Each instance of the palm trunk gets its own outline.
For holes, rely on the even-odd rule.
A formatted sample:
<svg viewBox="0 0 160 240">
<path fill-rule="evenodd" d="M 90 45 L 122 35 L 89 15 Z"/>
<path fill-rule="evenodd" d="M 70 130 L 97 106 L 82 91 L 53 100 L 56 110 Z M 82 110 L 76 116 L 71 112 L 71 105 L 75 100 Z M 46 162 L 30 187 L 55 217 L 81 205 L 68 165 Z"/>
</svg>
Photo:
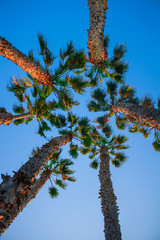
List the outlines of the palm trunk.
<svg viewBox="0 0 160 240">
<path fill-rule="evenodd" d="M 29 112 L 25 112 L 27 113 L 17 115 L 13 115 L 13 121 L 16 120 L 24 118 L 31 116 L 31 113 Z"/>
<path fill-rule="evenodd" d="M 12 121 L 19 119 L 25 118 L 31 116 L 31 113 L 29 112 L 23 113 L 25 114 L 14 115 L 10 113 L 7 112 L 5 108 L 0 108 L 0 125 L 10 125 L 8 124 L 12 123 Z"/>
<path fill-rule="evenodd" d="M 44 170 L 38 180 L 33 184 L 29 190 L 28 189 L 27 195 L 21 195 L 20 200 L 20 204 L 16 206 L 14 206 L 14 210 L 12 214 L 9 215 L 5 214 L 5 211 L 2 212 L 2 216 L 3 214 L 5 215 L 2 220 L 1 222 L 1 226 L 3 226 L 3 228 L 0 233 L 1 236 L 8 228 L 12 223 L 14 219 L 18 216 L 27 205 L 30 202 L 35 198 L 38 193 L 39 192 L 50 177 L 52 172 L 50 171 L 52 170 L 45 170 L 45 172 Z"/>
<path fill-rule="evenodd" d="M 120 226 L 118 218 L 119 212 L 118 214 L 118 209 L 116 201 L 116 196 L 115 196 L 111 180 L 111 176 L 109 164 L 110 160 L 107 149 L 108 148 L 104 147 L 100 149 L 100 163 L 99 178 L 101 186 L 100 187 L 100 192 L 102 208 L 102 212 L 104 216 L 105 239 L 108 240 L 122 240 L 121 235 Z"/>
<path fill-rule="evenodd" d="M 131 117 L 136 120 L 142 123 L 146 126 L 155 128 L 158 130 L 160 130 L 160 110 L 158 110 L 154 108 L 149 108 L 138 105 L 136 105 L 132 103 L 127 102 L 123 103 L 124 102 L 120 102 L 113 105 L 111 110 L 116 113 L 118 112 L 122 112 L 125 115 L 129 117 Z"/>
<path fill-rule="evenodd" d="M 13 115 L 12 114 L 7 112 L 5 108 L 0 108 L 0 125 L 9 125 L 13 120 Z"/>
<path fill-rule="evenodd" d="M 16 171 L 13 177 L 12 177 L 8 175 L 2 175 L 3 182 L 0 185 L 0 235 L 4 232 L 12 221 L 12 217 L 14 219 L 17 215 L 17 210 L 18 212 L 21 207 L 22 202 L 23 204 L 23 198 L 28 195 L 28 193 L 30 189 L 33 185 L 33 179 L 37 177 L 37 176 L 41 171 L 54 153 L 62 146 L 66 144 L 71 141 L 72 137 L 73 136 L 70 134 L 65 135 L 54 138 L 49 142 L 42 146 L 42 147 L 38 152 L 36 155 L 29 159 L 29 161 L 22 166 L 17 173 Z"/>
<path fill-rule="evenodd" d="M 13 47 L 11 43 L 10 43 L 4 38 L 0 37 L 0 55 L 1 55 L 9 60 L 10 60 L 21 68 L 25 72 L 29 73 L 32 77 L 36 79 L 41 83 L 47 85 L 52 85 L 53 81 L 53 80 L 49 73 L 44 69 L 36 62 L 27 57 L 26 55 L 22 53 L 14 47 Z"/>
<path fill-rule="evenodd" d="M 88 4 L 90 8 L 89 7 L 90 13 L 90 28 L 88 31 L 88 39 L 89 56 L 90 62 L 96 66 L 96 67 L 101 68 L 103 65 L 104 60 L 107 58 L 107 53 L 104 47 L 104 30 L 106 15 L 106 10 L 108 9 L 108 5 L 107 4 L 108 0 L 88 0 Z"/>
</svg>

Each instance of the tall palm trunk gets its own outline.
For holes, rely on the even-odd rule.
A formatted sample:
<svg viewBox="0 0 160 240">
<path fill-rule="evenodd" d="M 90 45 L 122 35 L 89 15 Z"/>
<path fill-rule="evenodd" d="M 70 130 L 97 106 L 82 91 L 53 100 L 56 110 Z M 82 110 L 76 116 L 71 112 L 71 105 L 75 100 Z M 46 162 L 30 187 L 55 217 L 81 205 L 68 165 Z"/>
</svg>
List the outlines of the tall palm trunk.
<svg viewBox="0 0 160 240">
<path fill-rule="evenodd" d="M 101 186 L 100 187 L 100 192 L 102 208 L 102 212 L 104 216 L 105 239 L 108 240 L 121 240 L 121 234 L 119 222 L 118 217 L 118 209 L 116 201 L 116 196 L 115 196 L 111 180 L 111 176 L 109 164 L 110 160 L 107 149 L 106 147 L 102 147 L 100 150 L 100 163 L 99 178 Z"/>
<path fill-rule="evenodd" d="M 88 40 L 89 56 L 90 62 L 99 68 L 103 66 L 103 62 L 107 57 L 107 53 L 104 47 L 104 30 L 106 15 L 106 10 L 108 9 L 108 5 L 107 4 L 108 0 L 88 0 L 88 4 L 90 8 L 89 7 L 90 13 L 90 28 L 88 31 Z"/>
<path fill-rule="evenodd" d="M 116 103 L 116 104 L 112 106 L 112 111 L 115 112 L 121 112 L 125 115 L 133 118 L 138 121 L 142 123 L 146 126 L 155 128 L 158 130 L 160 130 L 160 110 L 158 110 L 154 108 L 149 108 L 138 105 L 132 103 L 126 102 L 125 103 L 121 102 L 120 103 Z"/>
<path fill-rule="evenodd" d="M 49 160 L 54 153 L 62 146 L 66 144 L 71 141 L 72 137 L 71 133 L 67 135 L 65 135 L 53 138 L 51 141 L 42 146 L 42 147 L 35 156 L 34 156 L 20 168 L 18 172 L 15 172 L 14 176 L 12 177 L 8 175 L 2 175 L 3 182 L 0 185 L 0 235 L 4 232 L 11 223 L 13 220 L 17 215 L 17 213 L 21 207 L 21 205 L 23 202 L 23 198 L 28 195 L 29 191 L 33 184 L 33 179 L 37 177 L 37 176 L 41 171 L 45 165 Z"/>
<path fill-rule="evenodd" d="M 14 219 L 18 216 L 27 205 L 30 202 L 35 198 L 38 193 L 39 192 L 50 177 L 52 172 L 50 171 L 52 170 L 44 170 L 38 180 L 34 183 L 28 191 L 27 195 L 21 195 L 20 202 L 18 206 L 17 204 L 17 209 L 14 211 L 9 215 L 5 213 L 5 211 L 2 212 L 2 216 L 4 213 L 4 216 L 1 222 L 1 226 L 5 226 L 1 229 L 0 235 L 2 235 L 8 228 L 12 223 Z"/>
<path fill-rule="evenodd" d="M 14 115 L 10 113 L 7 112 L 5 108 L 0 108 L 0 125 L 8 125 L 13 121 L 19 119 L 25 118 L 31 116 L 31 113 L 29 112 L 23 113 L 25 114 Z"/>
<path fill-rule="evenodd" d="M 52 85 L 53 81 L 53 80 L 49 73 L 44 69 L 36 62 L 27 57 L 27 56 L 19 51 L 19 50 L 12 46 L 12 44 L 8 42 L 5 38 L 0 37 L 0 55 L 1 55 L 9 60 L 10 60 L 21 68 L 25 72 L 29 73 L 32 77 L 37 79 L 40 83 L 48 85 Z"/>
</svg>

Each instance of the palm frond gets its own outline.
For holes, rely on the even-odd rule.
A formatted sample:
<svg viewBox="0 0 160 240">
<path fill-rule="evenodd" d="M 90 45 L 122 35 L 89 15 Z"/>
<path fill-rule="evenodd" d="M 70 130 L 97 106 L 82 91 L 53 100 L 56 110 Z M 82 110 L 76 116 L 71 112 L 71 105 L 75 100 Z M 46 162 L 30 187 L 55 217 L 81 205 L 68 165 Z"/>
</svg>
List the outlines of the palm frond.
<svg viewBox="0 0 160 240">
<path fill-rule="evenodd" d="M 105 35 L 104 40 L 104 46 L 106 50 L 107 50 L 109 46 L 109 42 L 110 40 L 108 35 Z"/>
<path fill-rule="evenodd" d="M 115 59 L 118 60 L 122 59 L 127 51 L 127 48 L 124 43 L 120 43 L 122 44 L 117 44 L 116 47 L 115 47 L 113 52 L 114 56 Z"/>
<path fill-rule="evenodd" d="M 87 105 L 89 111 L 92 112 L 90 111 L 96 112 L 100 111 L 101 107 L 102 106 L 98 103 L 95 102 L 97 101 L 92 100 L 90 101 L 89 102 Z"/>
<path fill-rule="evenodd" d="M 144 108 L 145 107 L 149 108 L 154 107 L 154 104 L 152 98 L 148 96 L 145 96 L 143 100 L 142 99 L 141 104 Z"/>
<path fill-rule="evenodd" d="M 22 114 L 25 113 L 25 109 L 22 104 L 17 105 L 15 104 L 14 103 L 13 108 L 14 113 L 18 114 Z"/>
<path fill-rule="evenodd" d="M 99 165 L 99 163 L 98 159 L 94 159 L 90 164 L 90 167 L 94 169 L 97 169 Z"/>
<path fill-rule="evenodd" d="M 72 40 L 69 44 L 68 42 L 67 45 L 66 49 L 62 50 L 60 50 L 60 58 L 63 60 L 67 57 L 74 53 L 75 49 L 74 48 Z"/>
<path fill-rule="evenodd" d="M 119 93 L 122 99 L 126 99 L 134 97 L 135 93 L 135 89 L 131 87 L 128 85 L 124 85 L 120 88 Z"/>
<path fill-rule="evenodd" d="M 57 198 L 59 194 L 57 188 L 53 187 L 50 187 L 49 189 L 49 193 L 52 199 L 53 198 Z"/>
<path fill-rule="evenodd" d="M 40 46 L 40 55 L 42 55 L 43 59 L 44 62 L 46 66 L 50 66 L 53 62 L 53 61 L 55 58 L 54 56 L 49 49 L 48 46 L 47 40 L 44 39 L 44 35 L 42 34 L 38 34 L 38 38 Z"/>
</svg>

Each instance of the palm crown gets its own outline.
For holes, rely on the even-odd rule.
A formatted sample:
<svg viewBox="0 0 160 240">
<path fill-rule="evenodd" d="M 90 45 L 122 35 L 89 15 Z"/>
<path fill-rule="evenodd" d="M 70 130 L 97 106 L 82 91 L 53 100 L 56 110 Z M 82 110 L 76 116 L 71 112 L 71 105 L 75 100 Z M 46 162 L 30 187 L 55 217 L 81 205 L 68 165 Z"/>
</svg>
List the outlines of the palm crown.
<svg viewBox="0 0 160 240">
<path fill-rule="evenodd" d="M 97 85 L 98 81 L 101 82 L 102 82 L 104 78 L 109 78 L 116 82 L 121 83 L 123 83 L 124 79 L 124 74 L 127 70 L 128 68 L 128 64 L 125 59 L 125 54 L 127 51 L 127 50 L 126 46 L 122 43 L 121 44 L 117 44 L 115 48 L 113 50 L 113 56 L 104 60 L 103 64 L 102 64 L 101 68 L 97 68 L 96 66 L 90 66 L 91 69 L 86 71 L 86 75 L 89 79 L 90 77 L 90 84 L 93 88 L 94 87 Z M 104 40 L 105 46 L 106 51 L 107 51 L 109 43 L 109 38 L 107 34 Z"/>
<path fill-rule="evenodd" d="M 60 158 L 60 156 L 62 152 L 62 148 L 55 152 L 47 163 L 44 167 L 41 173 L 43 173 L 43 171 L 49 170 L 51 173 L 49 178 L 50 180 L 51 186 L 49 189 L 49 193 L 52 198 L 53 198 L 57 197 L 59 193 L 57 187 L 59 187 L 63 189 L 66 189 L 67 185 L 65 181 L 70 181 L 75 182 L 76 179 L 73 177 L 72 176 L 74 172 L 74 171 L 70 169 L 70 165 L 71 167 L 73 164 L 73 163 L 70 159 L 66 158 Z M 32 154 L 33 157 L 38 152 L 39 148 L 35 149 L 37 150 L 33 149 Z M 36 180 L 37 179 L 33 180 L 36 181 Z"/>
<path fill-rule="evenodd" d="M 135 96 L 135 89 L 125 84 L 121 85 L 112 80 L 108 80 L 106 83 L 106 88 L 105 90 L 101 88 L 97 88 L 91 93 L 92 100 L 89 101 L 88 106 L 89 111 L 97 112 L 100 111 L 105 112 L 105 120 L 107 123 L 114 114 L 115 116 L 115 121 L 118 129 L 123 130 L 127 128 L 128 128 L 129 132 L 134 133 L 135 133 L 139 132 L 143 134 L 146 139 L 150 134 L 154 127 L 150 127 L 145 124 L 141 122 L 136 120 L 131 116 L 126 115 L 122 113 L 118 113 L 114 111 L 114 108 L 115 104 L 120 103 L 132 103 L 137 106 L 141 105 L 142 107 L 149 108 L 153 108 L 154 104 L 152 99 L 148 96 L 144 97 L 141 101 L 138 97 Z M 153 146 L 156 151 L 160 151 L 160 144 L 159 131 L 154 129 L 155 140 L 154 141 Z M 158 101 L 158 110 L 159 108 L 159 99 Z"/>
<path fill-rule="evenodd" d="M 53 85 L 40 85 L 38 81 L 34 79 L 28 73 L 28 78 L 21 79 L 20 76 L 18 79 L 14 78 L 8 86 L 8 90 L 14 93 L 20 103 L 20 104 L 13 106 L 13 111 L 17 114 L 22 114 L 26 112 L 26 111 L 30 113 L 29 117 L 15 120 L 14 124 L 26 123 L 27 124 L 34 119 L 35 115 L 39 124 L 39 128 L 38 133 L 43 136 L 45 136 L 44 131 L 50 130 L 50 126 L 46 123 L 48 122 L 51 126 L 54 121 L 54 116 L 53 111 L 60 109 L 66 111 L 70 110 L 73 106 L 79 103 L 72 98 L 73 91 L 77 92 L 81 94 L 85 91 L 85 87 L 87 87 L 88 83 L 80 73 L 84 71 L 86 67 L 86 58 L 84 52 L 82 51 L 75 50 L 72 41 L 68 44 L 66 49 L 60 51 L 60 58 L 58 67 L 53 72 L 50 68 L 55 58 L 47 46 L 47 42 L 42 35 L 38 35 L 40 46 L 40 51 L 39 55 L 42 56 L 46 71 L 52 76 L 53 81 Z M 32 53 L 30 51 L 29 57 L 35 60 Z"/>
</svg>

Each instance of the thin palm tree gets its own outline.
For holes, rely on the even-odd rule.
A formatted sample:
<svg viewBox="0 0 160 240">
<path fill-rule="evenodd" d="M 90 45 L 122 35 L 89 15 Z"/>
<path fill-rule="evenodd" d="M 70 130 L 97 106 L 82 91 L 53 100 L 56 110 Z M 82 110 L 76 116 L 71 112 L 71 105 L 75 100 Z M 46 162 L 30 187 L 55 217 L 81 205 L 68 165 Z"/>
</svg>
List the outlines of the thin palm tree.
<svg viewBox="0 0 160 240">
<path fill-rule="evenodd" d="M 10 225 L 15 218 L 26 205 L 39 191 L 50 176 L 51 174 L 51 168 L 47 169 L 47 171 L 44 171 L 37 182 L 34 183 L 34 180 L 43 169 L 54 154 L 58 151 L 60 147 L 68 143 L 72 140 L 72 134 L 68 133 L 68 134 L 54 138 L 44 145 L 43 145 L 41 149 L 22 166 L 12 177 L 8 175 L 2 175 L 3 182 L 0 185 L 0 234 L 1 236 L 4 232 Z"/>
<path fill-rule="evenodd" d="M 86 154 L 89 153 L 89 158 L 92 159 L 90 166 L 95 169 L 99 168 L 100 193 L 102 212 L 104 216 L 104 224 L 105 240 L 121 240 L 121 233 L 120 226 L 118 218 L 119 212 L 117 205 L 116 198 L 113 187 L 111 179 L 110 166 L 110 161 L 115 167 L 119 167 L 125 162 L 126 158 L 123 152 L 121 152 L 122 149 L 126 149 L 129 147 L 124 143 L 128 140 L 125 136 L 121 135 L 116 136 L 112 136 L 112 131 L 109 125 L 106 123 L 105 116 L 101 117 L 97 117 L 96 121 L 99 125 L 96 127 L 91 127 L 92 129 L 87 137 L 87 141 L 83 138 L 81 142 L 83 146 L 79 149 L 82 154 Z M 101 128 L 101 133 L 100 131 Z"/>
<path fill-rule="evenodd" d="M 76 140 L 80 141 L 80 145 L 71 143 L 70 148 L 70 155 L 75 159 L 78 155 L 77 150 L 84 154 L 89 154 L 89 158 L 93 160 L 90 165 L 93 168 L 97 169 L 100 163 L 99 176 L 100 183 L 101 185 L 100 190 L 100 194 L 102 206 L 102 211 L 104 216 L 105 236 L 107 240 L 121 240 L 121 232 L 118 217 L 119 214 L 115 196 L 112 184 L 110 170 L 110 160 L 116 167 L 120 167 L 122 163 L 127 159 L 123 152 L 121 152 L 122 149 L 126 149 L 129 147 L 124 143 L 128 140 L 125 136 L 121 135 L 116 136 L 112 136 L 112 132 L 110 126 L 106 122 L 105 116 L 95 119 L 98 124 L 97 128 L 90 125 L 90 121 L 86 116 L 78 120 L 78 124 L 75 128 L 77 132 L 74 135 Z M 61 117 L 61 124 L 56 125 L 60 127 L 60 132 L 66 134 L 66 121 L 65 116 Z M 74 115 L 70 115 L 73 117 L 69 117 L 70 121 L 72 119 L 73 123 L 76 119 Z M 101 129 L 103 133 L 99 133 L 101 132 L 96 129 Z"/>
</svg>

